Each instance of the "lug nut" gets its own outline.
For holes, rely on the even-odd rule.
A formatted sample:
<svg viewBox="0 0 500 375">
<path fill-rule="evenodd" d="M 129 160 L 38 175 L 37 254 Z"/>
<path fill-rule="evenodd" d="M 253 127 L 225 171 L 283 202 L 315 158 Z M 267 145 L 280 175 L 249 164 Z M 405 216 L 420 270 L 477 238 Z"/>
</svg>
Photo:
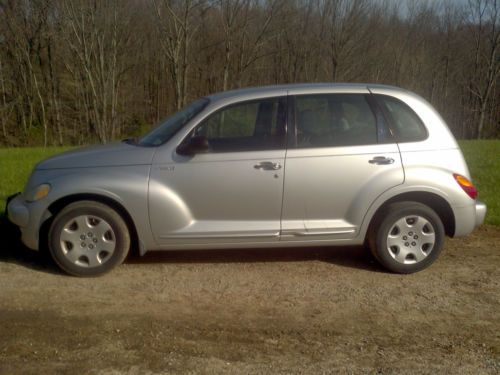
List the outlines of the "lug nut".
<svg viewBox="0 0 500 375">
<path fill-rule="evenodd" d="M 94 236 L 93 235 L 92 232 L 88 232 L 87 236 L 90 237 Z"/>
<path fill-rule="evenodd" d="M 86 237 L 85 234 L 82 234 L 80 237 L 81 240 L 85 240 Z"/>
<path fill-rule="evenodd" d="M 93 242 L 96 243 L 98 242 L 97 238 L 93 238 Z"/>
<path fill-rule="evenodd" d="M 84 242 L 82 242 L 81 245 L 81 247 L 86 247 L 86 243 Z"/>
<path fill-rule="evenodd" d="M 413 236 L 413 232 L 409 232 L 408 234 L 409 236 Z"/>
<path fill-rule="evenodd" d="M 88 248 L 89 246 L 89 249 L 93 249 L 94 247 L 94 245 L 93 244 L 89 244 Z"/>
<path fill-rule="evenodd" d="M 403 236 L 403 240 L 407 240 L 407 236 Z"/>
<path fill-rule="evenodd" d="M 412 242 L 412 244 L 411 242 L 412 246 L 416 246 L 416 242 Z"/>
<path fill-rule="evenodd" d="M 418 236 L 416 235 L 415 234 L 414 239 L 418 239 Z"/>
<path fill-rule="evenodd" d="M 407 242 L 406 241 L 404 245 L 407 247 L 409 246 L 409 243 Z"/>
</svg>

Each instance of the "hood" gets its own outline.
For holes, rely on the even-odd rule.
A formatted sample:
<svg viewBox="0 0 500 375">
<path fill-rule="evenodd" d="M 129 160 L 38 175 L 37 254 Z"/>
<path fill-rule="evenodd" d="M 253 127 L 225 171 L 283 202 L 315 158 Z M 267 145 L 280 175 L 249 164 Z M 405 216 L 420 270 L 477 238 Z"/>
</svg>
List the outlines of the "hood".
<svg viewBox="0 0 500 375">
<path fill-rule="evenodd" d="M 73 168 L 102 167 L 137 165 L 144 165 L 151 164 L 154 153 L 157 148 L 151 147 L 140 147 L 124 142 L 109 143 L 111 144 L 86 147 L 62 153 L 47 159 L 37 164 L 35 169 L 39 170 Z"/>
</svg>

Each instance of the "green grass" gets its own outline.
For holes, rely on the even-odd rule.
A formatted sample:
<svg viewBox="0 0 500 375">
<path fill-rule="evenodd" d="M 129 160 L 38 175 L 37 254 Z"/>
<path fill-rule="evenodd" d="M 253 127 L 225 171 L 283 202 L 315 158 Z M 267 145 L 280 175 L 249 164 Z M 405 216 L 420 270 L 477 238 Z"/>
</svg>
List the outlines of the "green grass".
<svg viewBox="0 0 500 375">
<path fill-rule="evenodd" d="M 480 141 L 459 141 L 460 146 L 469 167 L 473 182 L 478 189 L 479 193 L 478 198 L 486 203 L 488 210 L 486 218 L 486 223 L 496 225 L 500 225 L 500 140 L 482 140 Z"/>
<path fill-rule="evenodd" d="M 71 147 L 51 147 L 49 148 L 0 148 L 0 214 L 4 211 L 6 198 L 15 192 L 22 191 L 32 170 L 36 163 L 55 154 L 68 150 Z"/>
<path fill-rule="evenodd" d="M 487 204 L 488 208 L 486 223 L 500 226 L 500 140 L 486 140 L 482 141 L 459 141 L 471 172 L 473 180 L 479 191 L 479 198 Z M 34 165 L 40 160 L 69 149 L 68 147 L 61 148 L 26 148 L 0 149 L 0 174 L 1 178 L 0 189 L 0 214 L 5 206 L 5 200 L 9 195 L 22 190 Z"/>
</svg>

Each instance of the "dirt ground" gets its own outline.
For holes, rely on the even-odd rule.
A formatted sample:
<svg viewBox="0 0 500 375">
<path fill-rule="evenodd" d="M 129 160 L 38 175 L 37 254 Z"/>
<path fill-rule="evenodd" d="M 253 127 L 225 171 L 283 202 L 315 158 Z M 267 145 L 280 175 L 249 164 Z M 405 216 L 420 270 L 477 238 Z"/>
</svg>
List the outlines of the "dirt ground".
<svg viewBox="0 0 500 375">
<path fill-rule="evenodd" d="M 105 276 L 93 279 L 79 279 L 61 274 L 49 260 L 20 246 L 12 237 L 12 230 L 2 223 L 0 234 L 4 239 L 0 248 L 0 374 L 82 373 L 97 374 L 366 374 L 437 373 L 460 374 L 500 374 L 500 227 L 483 226 L 468 238 L 448 240 L 443 254 L 433 266 L 417 274 L 403 276 L 385 273 L 363 248 L 335 248 L 152 253 L 140 259 L 134 258 Z"/>
</svg>

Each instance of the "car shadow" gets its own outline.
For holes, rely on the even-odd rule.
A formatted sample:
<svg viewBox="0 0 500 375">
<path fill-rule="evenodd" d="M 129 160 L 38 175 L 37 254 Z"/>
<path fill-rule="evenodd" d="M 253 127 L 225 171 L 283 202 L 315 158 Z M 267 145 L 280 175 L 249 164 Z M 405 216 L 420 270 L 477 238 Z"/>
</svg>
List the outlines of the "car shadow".
<svg viewBox="0 0 500 375">
<path fill-rule="evenodd" d="M 8 221 L 4 214 L 0 213 L 0 237 L 1 241 L 0 252 L 0 263 L 10 263 L 14 264 L 35 270 L 55 274 L 61 274 L 61 272 L 50 257 L 46 250 L 38 251 L 34 251 L 23 245 L 20 239 L 20 230 L 13 224 Z"/>
<path fill-rule="evenodd" d="M 153 251 L 147 253 L 143 256 L 136 255 L 132 251 L 125 263 L 134 264 L 165 263 L 247 263 L 270 262 L 287 262 L 320 261 L 346 267 L 361 269 L 376 272 L 384 272 L 369 252 L 363 247 L 357 246 L 341 247 L 323 247 L 289 248 L 243 249 L 203 250 Z M 10 263 L 29 268 L 34 270 L 56 274 L 62 273 L 55 264 L 46 250 L 38 251 L 33 251 L 24 246 L 20 240 L 20 230 L 6 219 L 5 215 L 0 215 L 0 236 L 2 240 L 0 250 L 0 263 Z"/>
<path fill-rule="evenodd" d="M 128 258 L 127 263 L 139 264 L 156 263 L 248 263 L 271 262 L 290 262 L 319 261 L 334 264 L 339 266 L 367 270 L 374 272 L 384 272 L 368 250 L 361 246 L 350 246 L 328 247 L 298 247 L 245 249 L 191 250 L 161 251 L 154 251 L 148 252 L 143 256 L 132 255 Z"/>
</svg>

